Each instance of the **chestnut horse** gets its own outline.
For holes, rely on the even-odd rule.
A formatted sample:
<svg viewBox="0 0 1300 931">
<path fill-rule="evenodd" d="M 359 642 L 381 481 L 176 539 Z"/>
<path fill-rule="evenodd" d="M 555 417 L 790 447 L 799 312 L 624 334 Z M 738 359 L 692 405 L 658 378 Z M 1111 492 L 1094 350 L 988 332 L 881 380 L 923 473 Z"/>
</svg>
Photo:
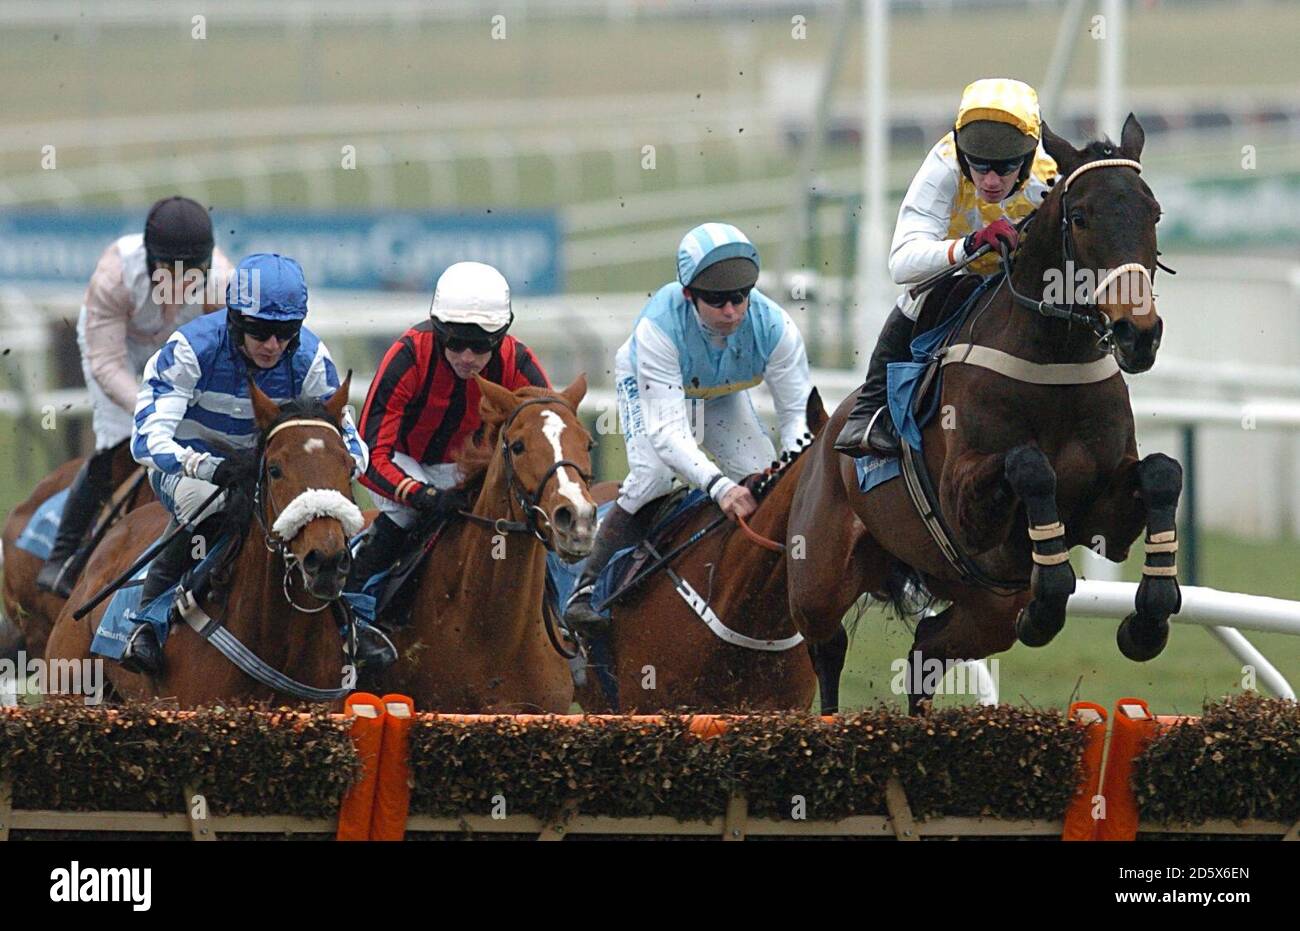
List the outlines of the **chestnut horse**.
<svg viewBox="0 0 1300 931">
<path fill-rule="evenodd" d="M 543 611 L 547 547 L 570 563 L 589 553 L 596 529 L 596 510 L 588 488 L 592 439 L 575 413 L 588 388 L 582 375 L 558 394 L 535 386 L 512 391 L 476 376 L 484 428 L 482 442 L 466 447 L 460 459 L 468 488 L 480 485 L 470 517 L 447 524 L 419 574 L 410 620 L 392 635 L 401 658 L 379 677 L 384 689 L 411 696 L 419 709 L 447 712 L 568 713 L 574 690 L 567 662 L 552 645 L 544 626 Z"/>
<path fill-rule="evenodd" d="M 823 681 L 822 706 L 825 714 L 835 710 L 839 675 L 847 638 L 842 641 L 832 675 L 823 677 L 820 661 L 815 672 L 806 643 L 775 651 L 728 643 L 713 632 L 686 601 L 671 571 L 660 570 L 613 604 L 609 641 L 621 712 L 654 712 L 687 708 L 700 711 L 806 710 L 810 707 L 819 678 Z M 796 635 L 787 604 L 787 559 L 802 559 L 803 543 L 793 540 L 788 556 L 758 543 L 731 521 L 669 562 L 674 572 L 702 597 L 725 628 L 758 641 L 783 641 Z M 774 474 L 747 526 L 761 539 L 785 543 L 792 499 L 807 455 L 800 454 Z M 674 530 L 656 547 L 663 555 L 720 517 L 716 507 L 704 507 Z M 612 711 L 593 668 L 588 667 L 587 682 L 577 696 L 585 712 Z M 819 434 L 828 418 L 815 389 L 807 401 L 809 429 Z M 608 501 L 617 495 L 618 483 L 601 483 L 597 496 Z"/>
<path fill-rule="evenodd" d="M 351 561 L 346 539 L 361 527 L 361 515 L 352 500 L 351 475 L 354 463 L 339 431 L 350 384 L 350 374 L 327 401 L 297 400 L 279 407 L 250 381 L 250 398 L 259 432 L 259 475 L 251 496 L 240 489 L 227 490 L 226 523 L 238 536 L 214 571 L 213 586 L 202 607 L 265 664 L 298 683 L 321 690 L 340 689 L 347 677 L 344 643 L 333 607 L 341 592 Z M 183 709 L 219 701 L 298 701 L 296 696 L 262 684 L 230 661 L 183 622 L 172 629 L 164 647 L 165 668 L 159 678 L 128 672 L 115 663 L 107 662 L 105 676 L 120 698 L 174 697 Z M 127 515 L 97 548 L 58 619 L 46 650 L 49 659 L 85 659 L 107 601 L 78 621 L 73 611 L 135 562 L 165 532 L 170 516 L 160 504 L 151 504 Z"/>
<path fill-rule="evenodd" d="M 909 707 L 916 712 L 928 707 L 932 680 L 917 671 L 925 660 L 974 660 L 1010 648 L 1014 641 L 1043 646 L 1061 629 L 1075 580 L 1067 558 L 1070 546 L 1090 545 L 1114 562 L 1123 561 L 1144 524 L 1147 528 L 1146 562 L 1133 613 L 1118 628 L 1120 651 L 1137 662 L 1159 655 L 1168 637 L 1168 616 L 1181 606 L 1174 564 L 1175 514 L 1182 481 L 1178 463 L 1158 453 L 1139 460 L 1127 387 L 1121 373 L 1139 373 L 1153 366 L 1163 327 L 1149 285 L 1157 264 L 1155 225 L 1161 209 L 1139 174 L 1144 133 L 1130 114 L 1117 149 L 1108 139 L 1078 150 L 1043 126 L 1043 144 L 1065 180 L 1050 191 L 1022 237 L 1010 278 L 987 290 L 956 332 L 953 365 L 944 365 L 940 409 L 945 413 L 923 429 L 924 460 L 953 540 L 986 578 L 980 585 L 950 564 L 922 521 L 901 479 L 886 481 L 864 496 L 859 490 L 854 463 L 831 448 L 852 401 L 846 398 L 809 454 L 792 506 L 791 532 L 807 535 L 808 559 L 790 563 L 790 606 L 795 623 L 814 643 L 829 636 L 861 593 L 872 593 L 902 607 L 905 582 L 918 582 L 949 607 L 918 622 L 909 656 Z M 1056 275 L 1072 281 L 1068 261 L 1100 282 L 1084 300 L 1066 307 L 1038 299 Z M 1003 355 L 1015 357 L 1010 376 L 974 360 Z M 1136 287 L 1128 300 L 1102 284 L 1124 278 Z M 936 323 L 943 308 L 926 306 L 915 332 Z"/>
<path fill-rule="evenodd" d="M 0 618 L 0 658 L 23 649 L 33 656 L 43 656 L 49 634 L 66 600 L 58 595 L 38 589 L 35 583 L 43 564 L 40 558 L 16 546 L 17 540 L 41 504 L 70 485 L 85 460 L 80 458 L 64 463 L 38 483 L 31 495 L 9 513 L 3 528 L 3 594 L 4 616 Z M 91 539 L 100 532 L 99 523 L 107 518 L 121 495 L 129 495 L 117 512 L 119 517 L 155 499 L 148 482 L 134 483 L 138 467 L 130 455 L 129 441 L 124 441 L 113 450 L 111 480 L 115 492 L 91 533 Z"/>
</svg>

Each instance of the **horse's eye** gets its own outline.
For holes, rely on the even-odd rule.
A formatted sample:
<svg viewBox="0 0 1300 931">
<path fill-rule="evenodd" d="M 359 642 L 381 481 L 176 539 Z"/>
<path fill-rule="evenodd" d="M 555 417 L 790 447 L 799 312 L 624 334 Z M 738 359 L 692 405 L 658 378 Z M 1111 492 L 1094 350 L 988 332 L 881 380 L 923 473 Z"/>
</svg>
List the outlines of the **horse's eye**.
<svg viewBox="0 0 1300 931">
<path fill-rule="evenodd" d="M 516 440 L 511 446 L 511 451 L 517 455 L 523 454 L 525 450 L 525 443 L 521 440 Z"/>
<path fill-rule="evenodd" d="M 277 480 L 283 477 L 282 469 L 277 465 L 273 464 L 268 467 L 268 472 L 271 478 Z"/>
<path fill-rule="evenodd" d="M 1086 228 L 1086 222 L 1084 214 L 1081 209 L 1076 209 L 1071 212 L 1070 218 L 1072 223 L 1078 228 Z"/>
<path fill-rule="evenodd" d="M 587 451 L 590 452 L 596 448 L 598 444 L 594 438 L 589 439 L 587 446 Z"/>
</svg>

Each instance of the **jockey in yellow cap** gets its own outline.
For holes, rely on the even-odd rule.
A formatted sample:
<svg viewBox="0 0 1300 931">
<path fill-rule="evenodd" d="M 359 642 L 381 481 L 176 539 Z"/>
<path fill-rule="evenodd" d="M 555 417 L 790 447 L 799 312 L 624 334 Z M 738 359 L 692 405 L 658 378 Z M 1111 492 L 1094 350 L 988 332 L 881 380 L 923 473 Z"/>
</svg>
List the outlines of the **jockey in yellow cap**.
<svg viewBox="0 0 1300 931">
<path fill-rule="evenodd" d="M 999 241 L 1015 250 L 1019 239 L 1014 224 L 1040 205 L 1056 173 L 1055 161 L 1041 148 L 1041 119 L 1036 91 L 1021 81 L 988 77 L 965 87 L 953 129 L 933 146 L 910 185 L 899 211 L 889 257 L 890 276 L 897 285 L 911 286 L 948 267 L 961 262 L 985 244 L 994 250 L 968 266 L 970 273 L 989 274 L 996 270 Z M 873 352 L 866 379 L 834 448 L 849 455 L 899 455 L 899 440 L 886 404 L 888 362 L 908 360 L 913 325 L 920 310 L 920 299 L 911 299 L 905 290 L 886 321 Z"/>
</svg>

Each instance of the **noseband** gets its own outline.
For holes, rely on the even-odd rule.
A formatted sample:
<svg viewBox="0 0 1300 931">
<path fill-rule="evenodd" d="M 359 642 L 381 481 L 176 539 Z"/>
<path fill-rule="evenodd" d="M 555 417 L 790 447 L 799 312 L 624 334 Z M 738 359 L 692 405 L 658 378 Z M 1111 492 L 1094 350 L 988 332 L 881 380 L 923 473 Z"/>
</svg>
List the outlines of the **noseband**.
<svg viewBox="0 0 1300 931">
<path fill-rule="evenodd" d="M 1093 293 L 1094 302 L 1088 305 L 1088 310 L 1077 310 L 1074 303 L 1061 305 L 1031 298 L 1016 291 L 1012 281 L 1009 249 L 1001 242 L 1002 265 L 1008 290 L 1016 303 L 1047 317 L 1066 320 L 1070 325 L 1079 324 L 1093 331 L 1098 340 L 1097 347 L 1103 353 L 1113 353 L 1113 324 L 1095 302 L 1096 297 L 1121 274 L 1128 272 L 1140 272 L 1151 286 L 1151 271 L 1140 263 L 1127 263 L 1110 271 L 1096 287 Z M 1093 169 L 1115 167 L 1131 168 L 1140 173 L 1142 164 L 1134 159 L 1110 158 L 1088 162 L 1075 169 L 1063 182 L 1060 196 L 1062 252 L 1067 268 L 1072 266 L 1077 254 L 1066 199 L 1071 184 L 1081 175 Z"/>
<path fill-rule="evenodd" d="M 270 440 L 281 430 L 295 426 L 323 427 L 332 431 L 341 439 L 342 434 L 335 425 L 326 420 L 307 418 L 295 418 L 280 423 L 269 431 L 263 444 L 258 467 L 258 477 L 253 496 L 254 504 L 253 509 L 262 532 L 266 549 L 270 552 L 279 554 L 283 563 L 282 589 L 286 600 L 293 608 L 304 613 L 317 613 L 331 606 L 331 602 L 326 601 L 314 608 L 299 606 L 292 598 L 289 582 L 293 570 L 298 564 L 297 558 L 288 546 L 296 533 L 292 534 L 286 539 L 277 529 L 282 514 L 293 507 L 297 499 L 284 509 L 278 508 L 266 483 L 267 471 L 266 458 Z M 268 527 L 263 506 L 264 500 L 276 514 L 272 526 Z M 359 525 L 353 530 L 347 530 L 346 514 L 330 513 L 344 524 L 345 534 L 349 535 L 360 530 Z M 337 512 L 339 508 L 336 504 L 328 510 Z M 342 494 L 329 489 L 341 499 Z M 356 519 L 360 519 L 360 512 L 356 510 Z"/>
</svg>

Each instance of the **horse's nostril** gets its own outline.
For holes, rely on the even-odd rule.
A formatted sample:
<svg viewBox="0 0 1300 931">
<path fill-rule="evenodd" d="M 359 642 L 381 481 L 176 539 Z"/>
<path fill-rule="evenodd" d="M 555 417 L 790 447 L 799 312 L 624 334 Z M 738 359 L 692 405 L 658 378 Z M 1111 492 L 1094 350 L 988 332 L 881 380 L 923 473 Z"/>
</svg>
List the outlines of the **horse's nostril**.
<svg viewBox="0 0 1300 931">
<path fill-rule="evenodd" d="M 322 562 L 322 556 L 318 550 L 312 549 L 303 560 L 303 567 L 312 573 L 318 571 Z"/>
<path fill-rule="evenodd" d="M 563 533 L 567 533 L 572 529 L 574 521 L 574 516 L 571 507 L 562 505 L 556 509 L 552 515 L 551 520 L 552 525 L 559 531 Z"/>
</svg>

